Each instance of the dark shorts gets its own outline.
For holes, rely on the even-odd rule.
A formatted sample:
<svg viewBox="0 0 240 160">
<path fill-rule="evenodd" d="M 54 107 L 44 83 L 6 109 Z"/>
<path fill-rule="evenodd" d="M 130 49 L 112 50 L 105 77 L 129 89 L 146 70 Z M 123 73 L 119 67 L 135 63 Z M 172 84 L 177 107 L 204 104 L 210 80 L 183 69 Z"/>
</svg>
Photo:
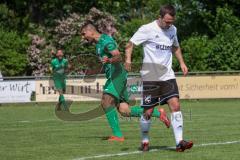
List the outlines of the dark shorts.
<svg viewBox="0 0 240 160">
<path fill-rule="evenodd" d="M 143 88 L 142 92 L 142 96 L 141 105 L 143 108 L 150 108 L 155 106 L 159 104 L 162 105 L 167 104 L 167 101 L 173 97 L 175 97 L 179 98 L 179 94 L 178 87 L 176 81 L 176 79 L 169 79 L 171 80 L 163 81 L 144 81 L 142 84 L 142 88 Z"/>
</svg>

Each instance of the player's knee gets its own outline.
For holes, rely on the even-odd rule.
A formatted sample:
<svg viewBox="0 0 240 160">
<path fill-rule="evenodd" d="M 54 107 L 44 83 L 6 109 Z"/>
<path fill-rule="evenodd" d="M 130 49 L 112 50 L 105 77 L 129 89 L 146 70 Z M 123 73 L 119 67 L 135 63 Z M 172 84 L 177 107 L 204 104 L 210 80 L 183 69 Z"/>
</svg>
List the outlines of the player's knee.
<svg viewBox="0 0 240 160">
<path fill-rule="evenodd" d="M 146 120 L 150 120 L 151 118 L 152 112 L 148 111 L 146 111 L 146 113 L 145 111 L 143 115 Z"/>
<path fill-rule="evenodd" d="M 143 113 L 144 119 L 149 120 L 151 119 L 151 115 L 150 115 L 146 113 L 144 115 Z"/>
<path fill-rule="evenodd" d="M 143 115 L 146 120 L 150 120 L 152 115 L 153 109 L 155 108 L 149 108 L 151 109 L 146 109 L 144 110 L 144 114 Z"/>
<path fill-rule="evenodd" d="M 65 88 L 62 90 L 63 94 L 67 93 L 66 92 L 66 88 Z"/>
<path fill-rule="evenodd" d="M 178 103 L 179 104 L 175 104 L 171 106 L 171 110 L 172 112 L 176 112 L 180 111 L 180 104 Z"/>
<path fill-rule="evenodd" d="M 120 105 L 118 108 L 119 113 L 123 116 L 125 117 L 129 117 L 130 115 L 130 109 L 128 107 L 122 106 Z"/>
<path fill-rule="evenodd" d="M 130 113 L 126 111 L 121 111 L 123 110 L 120 111 L 119 109 L 119 114 L 120 112 L 121 116 L 125 117 L 129 117 L 130 115 Z"/>
<path fill-rule="evenodd" d="M 180 111 L 180 103 L 178 98 L 173 98 L 169 100 L 168 103 L 169 106 L 172 112 L 176 112 Z"/>
<path fill-rule="evenodd" d="M 59 94 L 59 95 L 63 95 L 63 91 L 61 90 L 57 90 Z"/>
<path fill-rule="evenodd" d="M 111 106 L 115 106 L 115 101 L 113 97 L 107 94 L 105 94 L 102 96 L 101 105 L 104 109 L 105 109 Z"/>
</svg>

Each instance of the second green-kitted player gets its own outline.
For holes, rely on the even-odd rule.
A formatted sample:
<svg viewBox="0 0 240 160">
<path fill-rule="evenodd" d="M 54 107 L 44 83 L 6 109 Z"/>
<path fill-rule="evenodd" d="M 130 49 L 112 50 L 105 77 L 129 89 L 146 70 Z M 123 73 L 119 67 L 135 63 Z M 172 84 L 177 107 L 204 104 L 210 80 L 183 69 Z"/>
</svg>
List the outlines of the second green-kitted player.
<svg viewBox="0 0 240 160">
<path fill-rule="evenodd" d="M 63 110 L 68 110 L 68 107 L 63 94 L 65 93 L 66 87 L 66 73 L 68 69 L 68 60 L 65 58 L 62 50 L 58 50 L 55 56 L 56 57 L 52 59 L 51 63 L 52 75 L 54 83 L 55 88 L 58 93 L 59 93 L 59 97 L 57 106 L 57 110 L 61 110 L 61 106 Z"/>
</svg>

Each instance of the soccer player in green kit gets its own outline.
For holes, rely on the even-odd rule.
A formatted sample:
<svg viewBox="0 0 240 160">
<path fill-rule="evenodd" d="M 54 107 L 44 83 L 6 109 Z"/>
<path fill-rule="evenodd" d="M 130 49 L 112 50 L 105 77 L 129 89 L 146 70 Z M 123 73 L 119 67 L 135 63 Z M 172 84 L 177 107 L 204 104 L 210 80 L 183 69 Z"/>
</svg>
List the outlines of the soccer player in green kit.
<svg viewBox="0 0 240 160">
<path fill-rule="evenodd" d="M 62 50 L 58 50 L 55 56 L 56 57 L 52 59 L 51 63 L 51 67 L 53 74 L 52 73 L 55 88 L 59 94 L 59 98 L 57 106 L 57 110 L 61 110 L 61 106 L 62 106 L 64 110 L 68 110 L 68 106 L 67 105 L 63 94 L 65 93 L 66 87 L 66 74 L 68 67 L 68 60 L 63 57 L 64 55 Z"/>
<path fill-rule="evenodd" d="M 129 97 L 126 86 L 127 82 L 127 72 L 124 68 L 122 63 L 122 59 L 116 43 L 114 39 L 110 36 L 106 34 L 100 34 L 97 30 L 94 25 L 90 23 L 85 23 L 81 28 L 81 34 L 84 39 L 90 42 L 96 42 L 96 53 L 100 59 L 103 64 L 103 69 L 105 73 L 107 80 L 105 84 L 101 101 L 101 105 L 106 115 L 109 124 L 112 130 L 113 135 L 109 137 L 108 141 L 124 141 L 123 135 L 120 129 L 118 117 L 117 113 L 115 108 L 117 108 L 120 114 L 126 117 L 140 117 L 143 113 L 143 109 L 139 106 L 134 106 L 130 108 L 128 103 Z M 154 109 L 152 116 L 154 117 L 158 117 L 168 128 L 170 124 L 169 118 L 168 120 L 166 113 L 163 108 L 158 109 L 160 110 Z"/>
</svg>

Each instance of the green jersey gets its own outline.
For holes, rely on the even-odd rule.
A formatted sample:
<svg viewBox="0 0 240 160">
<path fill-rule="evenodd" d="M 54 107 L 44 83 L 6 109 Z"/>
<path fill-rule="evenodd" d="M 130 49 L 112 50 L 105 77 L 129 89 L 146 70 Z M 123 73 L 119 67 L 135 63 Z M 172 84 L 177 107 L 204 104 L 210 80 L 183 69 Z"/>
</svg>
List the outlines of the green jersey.
<svg viewBox="0 0 240 160">
<path fill-rule="evenodd" d="M 117 45 L 117 44 L 114 39 L 110 36 L 106 34 L 102 34 L 99 39 L 98 43 L 96 45 L 96 50 L 97 56 L 101 59 L 103 59 L 105 57 L 112 58 L 112 54 L 109 52 L 116 50 L 118 48 Z M 120 71 L 126 72 L 122 64 L 122 63 L 118 62 L 120 63 L 115 63 L 113 64 L 109 63 L 105 63 L 103 66 L 105 74 L 107 79 L 112 78 L 113 74 L 115 74 Z"/>
<path fill-rule="evenodd" d="M 53 78 L 65 78 L 65 76 L 66 70 L 68 66 L 68 62 L 67 59 L 64 58 L 60 60 L 58 58 L 54 58 L 51 62 L 51 66 L 53 71 Z"/>
</svg>

